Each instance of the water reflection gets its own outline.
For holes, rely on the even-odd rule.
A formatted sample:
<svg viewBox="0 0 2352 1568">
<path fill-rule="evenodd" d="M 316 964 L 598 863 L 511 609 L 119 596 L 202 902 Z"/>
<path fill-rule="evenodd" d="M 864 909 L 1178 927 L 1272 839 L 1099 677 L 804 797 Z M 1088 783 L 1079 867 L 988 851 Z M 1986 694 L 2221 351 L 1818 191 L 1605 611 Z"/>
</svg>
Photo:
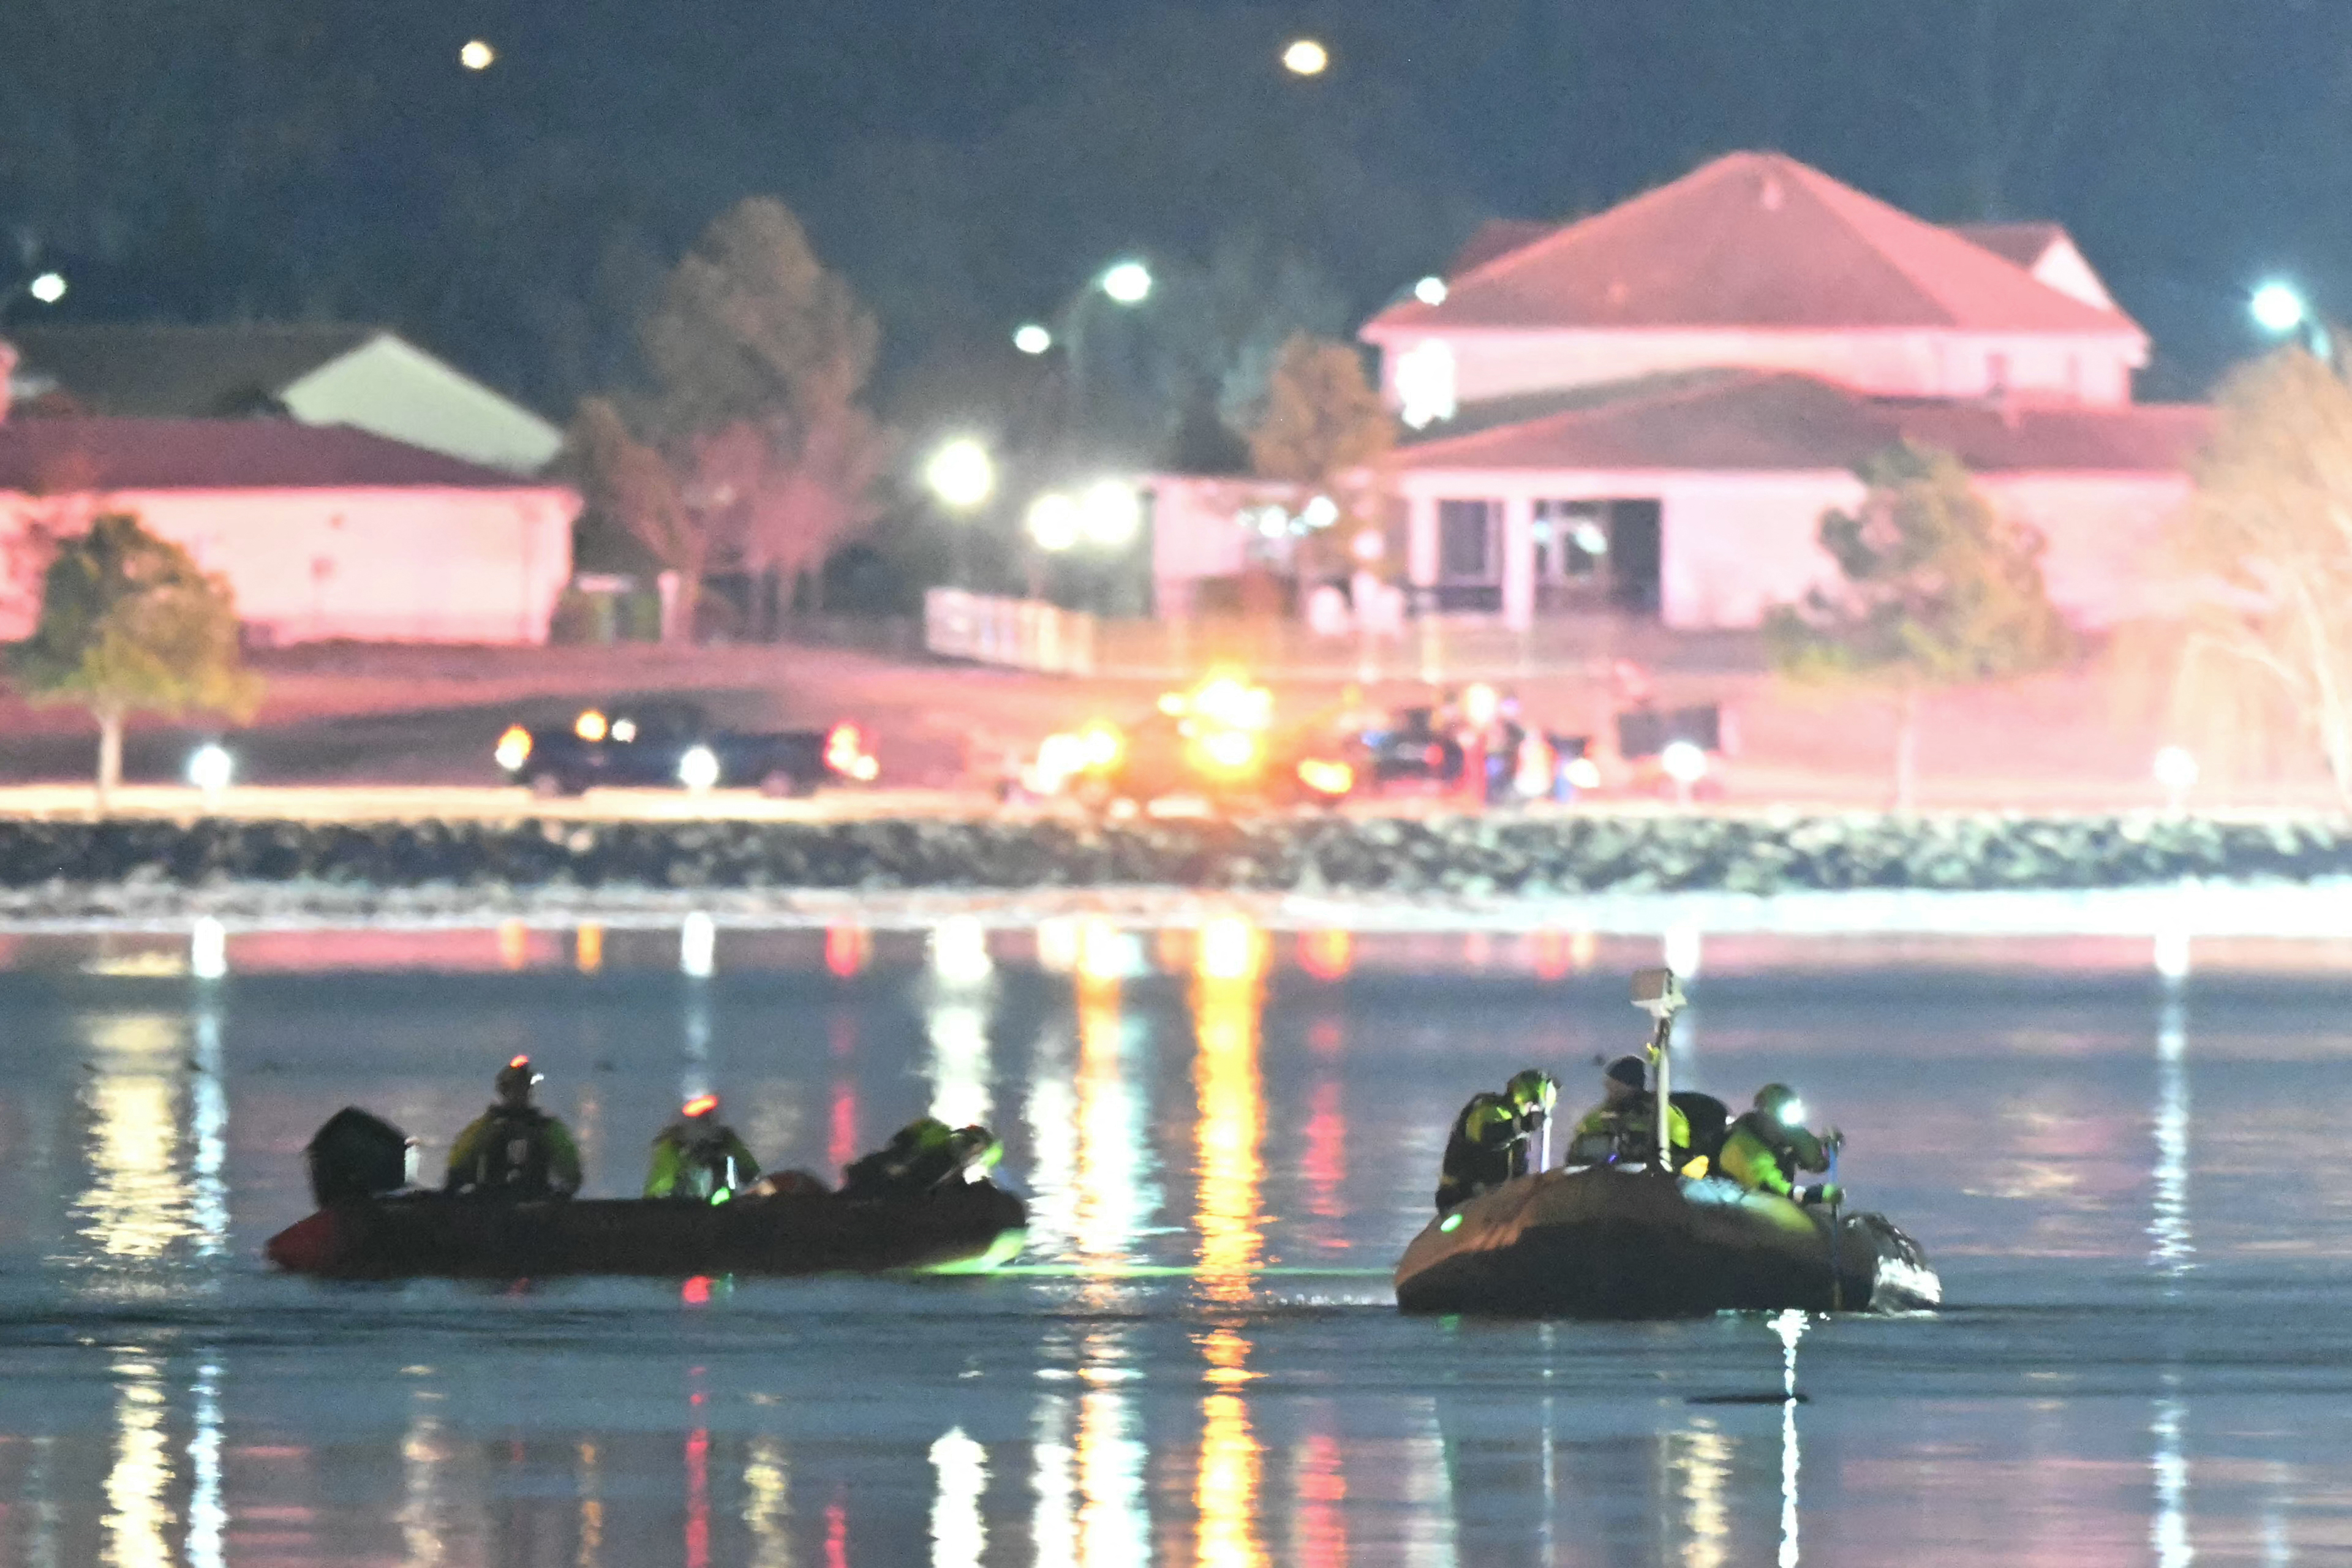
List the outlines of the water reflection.
<svg viewBox="0 0 2352 1568">
<path fill-rule="evenodd" d="M 206 1006 L 197 1014 L 193 1063 L 188 1054 L 187 1019 L 161 1012 L 89 1014 L 79 1019 L 88 1054 L 80 1100 L 87 1122 L 87 1184 L 75 1202 L 81 1234 L 121 1275 L 151 1292 L 166 1287 L 146 1266 L 163 1263 L 178 1244 L 193 1241 L 203 1255 L 217 1255 L 226 1231 L 226 1200 L 220 1183 L 227 1109 L 219 1083 L 220 1023 L 216 1010 Z M 178 1102 L 182 1074 L 190 1075 L 193 1170 L 186 1170 Z"/>
<path fill-rule="evenodd" d="M 1130 1083 L 1125 1067 L 1129 1027 L 1119 1004 L 1120 982 L 1080 972 L 1076 984 L 1078 1061 L 1075 1082 L 1076 1139 L 1075 1203 L 1070 1226 L 1078 1261 L 1094 1272 L 1116 1272 L 1135 1261 L 1134 1248 L 1158 1204 L 1151 1184 L 1147 1100 L 1141 1073 Z"/>
<path fill-rule="evenodd" d="M 115 1568 L 165 1568 L 173 1559 L 164 1529 L 171 1517 L 168 1492 L 173 1479 L 166 1430 L 163 1369 L 155 1358 L 134 1347 L 112 1369 L 117 1379 L 116 1451 L 105 1482 L 106 1512 L 102 1521 L 105 1549 L 101 1561 Z"/>
<path fill-rule="evenodd" d="M 1260 1256 L 1263 1111 L 1258 1053 L 1264 934 L 1239 920 L 1219 920 L 1202 928 L 1192 997 L 1197 1044 L 1196 1068 L 1199 1281 L 1211 1300 L 1245 1302 Z"/>
<path fill-rule="evenodd" d="M 752 1542 L 751 1568 L 791 1568 L 793 1558 L 790 1533 L 790 1469 L 784 1445 L 772 1436 L 759 1436 L 751 1439 L 743 1477 L 744 1498 L 743 1519 Z"/>
<path fill-rule="evenodd" d="M 1783 1346 L 1783 1384 L 1780 1479 L 1781 1482 L 1781 1533 L 1778 1562 L 1781 1568 L 1795 1568 L 1800 1561 L 1800 1481 L 1801 1458 L 1797 1417 L 1799 1403 L 1796 1374 L 1798 1346 L 1809 1324 L 1805 1313 L 1790 1310 L 1776 1316 L 1772 1325 Z"/>
<path fill-rule="evenodd" d="M 936 1476 L 936 1493 L 930 1519 L 932 1568 L 979 1568 L 988 1540 L 981 1506 L 988 1478 L 985 1448 L 956 1426 L 933 1442 L 929 1456 Z"/>
<path fill-rule="evenodd" d="M 221 1366 L 209 1361 L 200 1366 L 193 1390 L 194 1430 L 188 1446 L 191 1489 L 186 1518 L 186 1559 L 190 1568 L 222 1568 L 226 1562 L 224 1537 L 228 1518 L 223 1489 L 222 1449 Z"/>
<path fill-rule="evenodd" d="M 929 1114 L 951 1126 L 988 1123 L 993 1111 L 988 1022 L 993 1007 L 993 963 L 988 952 L 985 930 L 976 921 L 966 919 L 947 922 L 933 930 L 929 942 L 931 983 L 925 1024 L 931 1056 L 926 1068 L 932 1084 Z"/>
</svg>

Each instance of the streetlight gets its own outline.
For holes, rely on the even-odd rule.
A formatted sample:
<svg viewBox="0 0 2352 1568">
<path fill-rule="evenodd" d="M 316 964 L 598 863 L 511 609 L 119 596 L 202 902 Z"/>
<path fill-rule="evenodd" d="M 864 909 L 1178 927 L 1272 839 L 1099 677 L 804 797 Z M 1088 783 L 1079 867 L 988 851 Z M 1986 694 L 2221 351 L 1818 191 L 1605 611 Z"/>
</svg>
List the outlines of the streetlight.
<svg viewBox="0 0 2352 1568">
<path fill-rule="evenodd" d="M 2265 331 L 2276 335 L 2284 335 L 2301 327 L 2309 316 L 2307 303 L 2298 289 L 2284 280 L 2273 279 L 2264 282 L 2254 290 L 2250 300 L 2250 310 L 2257 325 Z"/>
<path fill-rule="evenodd" d="M 2273 279 L 2259 284 L 2249 299 L 2249 310 L 2258 329 L 2276 338 L 2301 333 L 2310 352 L 2324 362 L 2334 363 L 2332 338 L 2326 323 L 2314 311 L 2301 289 L 2287 280 Z"/>
<path fill-rule="evenodd" d="M 1133 486 L 1117 480 L 1105 479 L 1088 487 L 1077 501 L 1081 531 L 1086 542 L 1105 549 L 1120 549 L 1132 542 L 1141 529 L 1141 502 Z"/>
<path fill-rule="evenodd" d="M 1285 68 L 1295 76 L 1306 78 L 1319 76 L 1327 69 L 1331 60 L 1327 47 L 1314 38 L 1302 37 L 1289 43 L 1280 58 Z"/>
<path fill-rule="evenodd" d="M 994 492 L 996 479 L 994 461 L 985 446 L 971 437 L 956 437 L 943 443 L 930 457 L 922 471 L 925 484 L 942 506 L 957 515 L 953 531 L 953 585 L 960 589 L 969 587 L 965 544 L 971 513 L 985 504 Z"/>
<path fill-rule="evenodd" d="M 0 289 L 0 315 L 19 296 L 28 297 L 43 306 L 54 306 L 65 297 L 68 289 L 68 279 L 61 272 L 46 270 L 13 286 Z"/>
<path fill-rule="evenodd" d="M 490 44 L 479 37 L 465 42 L 459 51 L 459 60 L 464 68 L 477 72 L 488 69 L 497 60 L 497 51 Z"/>
<path fill-rule="evenodd" d="M 1423 304 L 1433 307 L 1444 304 L 1449 293 L 1447 283 L 1441 276 L 1430 275 L 1418 279 L 1413 289 L 1413 296 Z"/>
<path fill-rule="evenodd" d="M 1100 276 L 1099 286 L 1106 296 L 1118 304 L 1130 306 L 1140 304 L 1150 295 L 1154 280 L 1147 266 L 1138 260 L 1125 260 L 1113 265 Z"/>
<path fill-rule="evenodd" d="M 1083 515 L 1078 502 L 1060 492 L 1046 492 L 1036 497 L 1028 510 L 1024 525 L 1034 543 L 1040 549 L 1055 554 L 1076 546 L 1084 533 Z"/>
<path fill-rule="evenodd" d="M 1041 355 L 1050 351 L 1055 342 L 1054 334 L 1046 326 L 1035 322 L 1028 322 L 1017 327 L 1012 338 L 1017 352 L 1033 356 Z"/>
<path fill-rule="evenodd" d="M 946 441 L 933 454 L 924 468 L 925 482 L 940 502 L 953 510 L 966 512 L 985 503 L 993 493 L 995 483 L 994 463 L 985 446 L 970 437 L 960 437 Z"/>
</svg>

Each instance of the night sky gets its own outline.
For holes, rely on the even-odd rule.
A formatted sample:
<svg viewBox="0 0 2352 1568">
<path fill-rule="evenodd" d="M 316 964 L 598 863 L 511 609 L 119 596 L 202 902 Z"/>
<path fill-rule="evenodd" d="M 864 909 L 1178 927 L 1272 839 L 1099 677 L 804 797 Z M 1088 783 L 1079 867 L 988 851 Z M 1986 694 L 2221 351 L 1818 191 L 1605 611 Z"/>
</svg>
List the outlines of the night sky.
<svg viewBox="0 0 2352 1568">
<path fill-rule="evenodd" d="M 1254 6 L 1091 0 L 482 0 L 13 1 L 0 10 L 0 221 L 28 261 L 68 268 L 78 285 L 62 310 L 85 319 L 333 318 L 385 321 L 563 417 L 576 396 L 628 376 L 634 323 L 660 273 L 716 213 L 750 193 L 783 197 L 884 319 L 887 402 L 985 363 L 1017 320 L 1050 310 L 1105 261 L 1129 251 L 1224 282 L 1196 300 L 1253 299 L 1293 324 L 1344 331 L 1445 256 L 1484 216 L 1564 216 L 1595 209 L 1736 146 L 1778 147 L 1925 216 L 2061 218 L 2159 345 L 2148 395 L 2192 395 L 2253 343 L 2243 296 L 2268 271 L 2293 273 L 2340 314 L 2352 297 L 2352 4 L 2324 0 L 1376 0 Z M 1334 68 L 1311 82 L 1280 71 L 1281 43 L 1304 33 L 1330 45 Z M 459 46 L 478 36 L 500 52 L 488 71 L 461 69 Z"/>
</svg>

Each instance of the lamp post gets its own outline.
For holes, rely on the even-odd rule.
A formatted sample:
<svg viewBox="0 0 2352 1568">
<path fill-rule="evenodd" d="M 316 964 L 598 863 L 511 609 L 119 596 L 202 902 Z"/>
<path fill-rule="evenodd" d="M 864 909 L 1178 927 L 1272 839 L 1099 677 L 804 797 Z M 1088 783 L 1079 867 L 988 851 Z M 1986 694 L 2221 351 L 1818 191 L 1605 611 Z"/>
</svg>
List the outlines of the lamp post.
<svg viewBox="0 0 2352 1568">
<path fill-rule="evenodd" d="M 20 298 L 28 298 L 44 306 L 56 305 L 68 291 L 68 281 L 63 274 L 55 270 L 44 270 L 0 292 L 0 316 L 5 316 L 7 309 Z"/>
<path fill-rule="evenodd" d="M 2248 299 L 2249 310 L 2256 326 L 2268 336 L 2282 338 L 2299 334 L 2313 355 L 2332 367 L 2336 363 L 2333 338 L 2325 321 L 2313 310 L 2305 295 L 2296 285 L 2284 279 L 2273 279 L 2261 283 Z"/>
<path fill-rule="evenodd" d="M 959 589 L 968 588 L 967 541 L 972 515 L 993 496 L 996 482 L 994 460 L 984 445 L 971 437 L 957 437 L 945 441 L 931 456 L 924 467 L 924 484 L 951 517 L 953 546 L 952 584 Z"/>
</svg>

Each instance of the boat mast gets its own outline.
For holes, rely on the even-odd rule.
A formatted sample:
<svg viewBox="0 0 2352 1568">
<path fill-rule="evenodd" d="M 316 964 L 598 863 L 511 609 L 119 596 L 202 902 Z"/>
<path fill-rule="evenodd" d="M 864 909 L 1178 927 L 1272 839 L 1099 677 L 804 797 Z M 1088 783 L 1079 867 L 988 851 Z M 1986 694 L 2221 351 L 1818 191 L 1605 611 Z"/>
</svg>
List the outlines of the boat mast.
<svg viewBox="0 0 2352 1568">
<path fill-rule="evenodd" d="M 1654 1119 L 1657 1147 L 1657 1169 L 1672 1174 L 1670 1046 L 1674 1015 L 1685 1002 L 1674 973 L 1668 967 L 1636 972 L 1633 984 L 1633 1004 L 1651 1015 L 1655 1024 L 1648 1052 L 1654 1066 L 1655 1102 Z"/>
</svg>

